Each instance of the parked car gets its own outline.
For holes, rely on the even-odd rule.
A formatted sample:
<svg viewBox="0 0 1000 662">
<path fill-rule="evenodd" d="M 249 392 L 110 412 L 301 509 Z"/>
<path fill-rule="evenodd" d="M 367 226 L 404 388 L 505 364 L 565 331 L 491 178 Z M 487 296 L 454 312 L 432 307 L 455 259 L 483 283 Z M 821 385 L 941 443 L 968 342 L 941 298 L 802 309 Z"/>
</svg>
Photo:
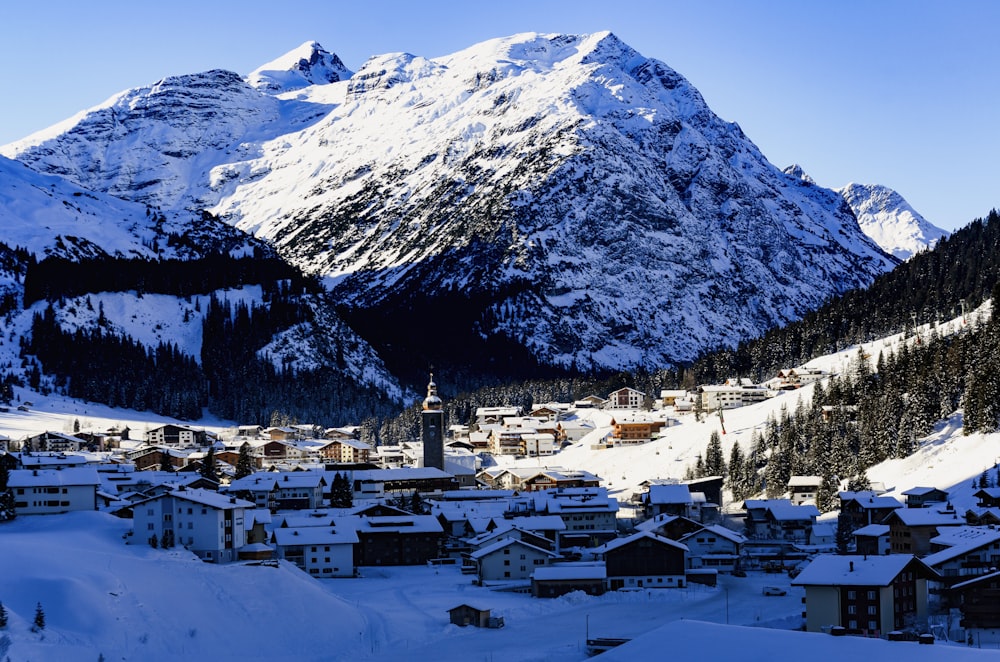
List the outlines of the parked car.
<svg viewBox="0 0 1000 662">
<path fill-rule="evenodd" d="M 762 591 L 763 595 L 768 596 L 785 596 L 787 593 L 787 591 L 781 588 L 772 586 L 765 586 Z"/>
</svg>

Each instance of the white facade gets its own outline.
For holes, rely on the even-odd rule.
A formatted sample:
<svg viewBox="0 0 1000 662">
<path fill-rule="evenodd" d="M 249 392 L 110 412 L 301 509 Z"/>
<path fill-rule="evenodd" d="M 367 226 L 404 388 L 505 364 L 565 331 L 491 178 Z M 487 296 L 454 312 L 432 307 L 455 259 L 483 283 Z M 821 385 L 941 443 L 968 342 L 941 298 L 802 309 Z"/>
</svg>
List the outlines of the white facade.
<svg viewBox="0 0 1000 662">
<path fill-rule="evenodd" d="M 95 467 L 78 467 L 54 470 L 13 470 L 9 472 L 8 487 L 13 491 L 17 515 L 57 514 L 66 512 L 97 509 L 97 490 L 100 485 L 100 479 Z"/>
<path fill-rule="evenodd" d="M 313 576 L 320 578 L 353 577 L 355 573 L 354 560 L 354 545 L 359 543 L 355 528 L 343 526 L 339 524 L 335 526 L 284 528 L 275 528 L 272 538 L 278 557 L 294 563 L 303 570 Z"/>
<path fill-rule="evenodd" d="M 229 497 L 207 490 L 181 488 L 136 504 L 133 510 L 133 531 L 128 541 L 131 544 L 148 544 L 154 534 L 161 543 L 165 532 L 172 531 L 175 545 L 191 550 L 203 560 L 222 563 L 237 560 L 239 549 L 246 545 L 247 523 L 246 511 L 254 508 L 254 504 L 234 497 Z"/>
<path fill-rule="evenodd" d="M 470 556 L 477 564 L 478 576 L 481 581 L 510 580 L 528 580 L 536 568 L 544 566 L 557 556 L 556 554 L 513 538 L 506 538 L 474 553 Z"/>
</svg>

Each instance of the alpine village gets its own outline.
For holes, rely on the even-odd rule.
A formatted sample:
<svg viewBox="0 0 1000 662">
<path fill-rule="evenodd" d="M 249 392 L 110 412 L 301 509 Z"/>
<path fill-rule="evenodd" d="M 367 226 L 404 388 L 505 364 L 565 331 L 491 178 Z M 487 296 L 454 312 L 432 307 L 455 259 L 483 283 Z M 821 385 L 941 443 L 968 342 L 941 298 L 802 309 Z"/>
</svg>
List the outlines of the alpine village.
<svg viewBox="0 0 1000 662">
<path fill-rule="evenodd" d="M 991 312 L 1000 287 L 1000 217 L 992 211 L 951 233 L 935 228 L 885 186 L 819 187 L 800 167 L 776 168 L 735 125 L 719 120 L 683 76 L 607 33 L 586 35 L 515 34 L 440 59 L 394 54 L 371 57 L 356 73 L 313 41 L 245 76 L 219 70 L 169 78 L 121 94 L 37 135 L 0 147 L 0 643 L 1 659 L 533 659 L 655 659 L 676 645 L 715 659 L 773 645 L 784 656 L 986 655 L 1000 647 L 1000 325 Z M 877 243 L 863 228 L 902 220 L 918 243 Z"/>
</svg>

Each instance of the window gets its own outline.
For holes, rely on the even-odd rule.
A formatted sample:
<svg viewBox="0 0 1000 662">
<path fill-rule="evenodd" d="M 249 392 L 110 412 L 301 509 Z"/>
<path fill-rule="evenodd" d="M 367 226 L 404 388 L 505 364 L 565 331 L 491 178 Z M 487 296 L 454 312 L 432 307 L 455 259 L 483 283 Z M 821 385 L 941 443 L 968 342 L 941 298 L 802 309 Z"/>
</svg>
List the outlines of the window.
<svg viewBox="0 0 1000 662">
<path fill-rule="evenodd" d="M 510 561 L 509 559 L 505 559 L 503 563 L 504 566 L 510 566 Z"/>
<path fill-rule="evenodd" d="M 867 593 L 868 600 L 872 600 L 872 601 L 876 599 L 876 592 L 872 590 Z"/>
<path fill-rule="evenodd" d="M 847 598 L 850 600 L 855 600 L 856 598 L 856 591 L 852 590 L 847 591 Z"/>
<path fill-rule="evenodd" d="M 154 529 L 155 531 L 155 525 L 152 523 L 148 523 L 147 526 L 147 530 L 153 531 Z"/>
<path fill-rule="evenodd" d="M 868 615 L 877 615 L 877 608 L 875 605 L 872 605 L 868 606 Z"/>
<path fill-rule="evenodd" d="M 856 613 L 856 605 L 852 604 L 851 604 L 847 606 L 847 613 L 851 615 L 857 614 Z"/>
<path fill-rule="evenodd" d="M 868 621 L 868 629 L 873 631 L 878 629 L 878 625 L 877 621 L 873 620 Z"/>
</svg>

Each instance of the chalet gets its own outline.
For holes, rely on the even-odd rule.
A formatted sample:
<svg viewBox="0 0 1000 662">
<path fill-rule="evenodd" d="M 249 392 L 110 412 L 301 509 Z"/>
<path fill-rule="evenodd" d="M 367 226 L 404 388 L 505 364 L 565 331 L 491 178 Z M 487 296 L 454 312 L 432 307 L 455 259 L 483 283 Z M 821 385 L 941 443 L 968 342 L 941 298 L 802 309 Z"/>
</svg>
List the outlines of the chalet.
<svg viewBox="0 0 1000 662">
<path fill-rule="evenodd" d="M 573 402 L 573 408 L 578 409 L 588 409 L 603 408 L 606 402 L 605 399 L 595 395 L 590 395 Z"/>
<path fill-rule="evenodd" d="M 1000 567 L 1000 531 L 987 527 L 956 526 L 943 528 L 941 534 L 930 540 L 932 552 L 921 560 L 950 583 L 959 578 L 966 578 L 990 573 Z"/>
<path fill-rule="evenodd" d="M 563 529 L 564 525 L 559 518 L 551 517 L 547 518 L 557 522 L 556 527 L 551 532 L 544 530 L 519 526 L 518 519 L 541 519 L 539 516 L 535 518 L 518 518 L 514 520 L 494 520 L 495 528 L 467 539 L 468 544 L 471 550 L 480 550 L 504 538 L 510 538 L 517 539 L 547 551 L 554 551 L 555 533 Z M 530 521 L 524 523 L 529 527 L 533 526 Z"/>
<path fill-rule="evenodd" d="M 630 536 L 613 540 L 594 550 L 595 554 L 604 559 L 609 589 L 614 590 L 625 588 L 655 588 L 684 587 L 688 548 L 681 543 L 664 538 L 648 532 L 640 532 Z"/>
<path fill-rule="evenodd" d="M 559 422 L 558 425 L 560 436 L 564 443 L 573 443 L 581 440 L 588 434 L 594 431 L 596 427 L 594 423 L 584 420 L 565 420 Z"/>
<path fill-rule="evenodd" d="M 791 502 L 795 505 L 802 505 L 808 503 L 815 504 L 816 495 L 824 479 L 820 476 L 791 476 L 787 485 Z"/>
<path fill-rule="evenodd" d="M 872 524 L 883 523 L 890 513 L 903 507 L 901 503 L 892 497 L 882 496 L 872 491 L 840 491 L 839 495 L 840 503 L 840 513 L 848 519 L 852 530 Z"/>
<path fill-rule="evenodd" d="M 31 469 L 11 470 L 8 475 L 8 488 L 13 492 L 16 515 L 30 515 L 53 514 L 97 509 L 97 492 L 101 484 L 97 471 L 92 466 L 60 469 Z"/>
<path fill-rule="evenodd" d="M 995 487 L 991 488 L 982 488 L 973 494 L 978 500 L 977 506 L 981 508 L 1000 508 L 1000 487 Z"/>
<path fill-rule="evenodd" d="M 359 540 L 355 526 L 334 521 L 333 526 L 319 526 L 275 528 L 272 533 L 271 541 L 279 558 L 295 563 L 299 568 L 313 576 L 321 578 L 350 577 L 355 576 L 354 556 Z"/>
<path fill-rule="evenodd" d="M 901 493 L 906 497 L 906 508 L 920 508 L 927 507 L 932 504 L 941 504 L 947 502 L 949 495 L 947 491 L 932 487 L 915 487 Z"/>
<path fill-rule="evenodd" d="M 660 397 L 661 407 L 675 407 L 677 400 L 683 400 L 687 398 L 687 391 L 683 390 L 661 390 Z"/>
<path fill-rule="evenodd" d="M 967 510 L 965 515 L 966 523 L 971 526 L 1000 526 L 1000 508 L 996 507 L 990 508 L 979 508 Z"/>
<path fill-rule="evenodd" d="M 165 534 L 176 544 L 192 551 L 204 561 L 225 563 L 237 560 L 240 549 L 246 544 L 247 511 L 254 508 L 254 504 L 237 498 L 202 489 L 189 489 L 181 487 L 133 505 L 133 529 L 127 540 L 130 544 L 147 544 L 154 537 L 163 544 Z"/>
<path fill-rule="evenodd" d="M 528 580 L 536 568 L 544 565 L 559 557 L 555 552 L 533 545 L 521 539 L 512 537 L 500 539 L 493 543 L 471 553 L 468 557 L 476 566 L 479 581 Z"/>
<path fill-rule="evenodd" d="M 853 531 L 855 543 L 855 550 L 858 555 L 880 555 L 889 554 L 891 550 L 890 545 L 890 529 L 889 525 L 881 524 L 872 524 L 860 528 Z"/>
<path fill-rule="evenodd" d="M 913 555 L 896 554 L 883 556 L 835 555 L 819 555 L 792 581 L 792 585 L 805 587 L 806 629 L 811 632 L 818 632 L 833 626 L 845 627 L 848 633 L 882 637 L 895 630 L 920 628 L 921 632 L 926 625 L 928 592 L 927 581 L 937 579 L 936 573 Z"/>
<path fill-rule="evenodd" d="M 512 417 L 516 417 L 521 415 L 521 408 L 507 406 L 505 407 L 481 407 L 476 409 L 476 422 L 480 429 L 483 425 L 501 423 L 507 418 Z"/>
<path fill-rule="evenodd" d="M 263 435 L 267 438 L 273 441 L 291 441 L 299 439 L 299 430 L 291 426 L 275 426 L 263 430 Z"/>
<path fill-rule="evenodd" d="M 688 486 L 684 484 L 651 484 L 642 499 L 644 510 L 647 516 L 670 515 L 685 517 L 700 521 L 700 508 L 696 508 L 696 503 Z"/>
<path fill-rule="evenodd" d="M 738 569 L 743 545 L 747 541 L 744 536 L 719 525 L 708 525 L 681 537 L 678 542 L 688 547 L 687 562 L 687 569 L 706 569 L 715 570 L 721 573 L 731 573 Z"/>
<path fill-rule="evenodd" d="M 564 415 L 568 409 L 568 406 L 557 403 L 550 403 L 536 406 L 529 412 L 529 416 L 550 421 L 558 421 L 560 417 Z"/>
<path fill-rule="evenodd" d="M 38 470 L 61 469 L 86 466 L 91 463 L 84 454 L 76 453 L 48 452 L 36 452 L 30 453 L 22 452 L 18 454 L 17 466 L 22 469 L 29 470 Z"/>
<path fill-rule="evenodd" d="M 355 566 L 400 565 L 421 565 L 432 559 L 439 557 L 444 534 L 442 527 L 435 517 L 428 515 L 412 515 L 408 516 L 367 517 L 353 518 L 359 543 L 355 546 Z"/>
<path fill-rule="evenodd" d="M 652 441 L 663 427 L 667 425 L 667 421 L 642 415 L 632 414 L 631 415 L 617 416 L 612 420 L 612 434 L 608 443 L 613 446 L 619 446 L 643 444 Z"/>
<path fill-rule="evenodd" d="M 932 552 L 930 540 L 940 534 L 944 528 L 964 524 L 953 507 L 948 506 L 940 508 L 933 507 L 925 508 L 897 508 L 883 521 L 890 526 L 890 554 L 913 554 L 917 556 L 924 556 Z"/>
<path fill-rule="evenodd" d="M 290 509 L 314 509 L 322 506 L 324 490 L 327 484 L 321 473 L 308 471 L 299 472 L 257 472 L 241 479 L 234 480 L 222 491 L 232 494 L 240 494 L 254 503 L 256 507 L 273 510 Z"/>
<path fill-rule="evenodd" d="M 714 503 L 716 510 L 722 503 L 722 492 L 724 480 L 723 476 L 706 476 L 698 478 L 682 480 L 681 484 L 687 485 L 689 490 L 693 495 L 699 492 L 705 494 L 706 502 L 702 509 L 711 508 Z M 702 519 L 707 522 L 710 519 L 711 513 L 703 513 Z"/>
<path fill-rule="evenodd" d="M 348 427 L 330 428 L 325 429 L 323 433 L 323 438 L 333 440 L 358 440 L 361 432 L 361 428 L 357 426 L 346 426 Z"/>
<path fill-rule="evenodd" d="M 970 644 L 985 645 L 992 647 L 1000 646 L 1000 572 L 992 572 L 975 578 L 967 580 L 951 587 L 950 591 L 953 601 L 957 603 L 962 616 L 960 626 L 967 632 L 967 640 Z"/>
<path fill-rule="evenodd" d="M 775 378 L 767 383 L 767 386 L 775 390 L 793 390 L 799 388 L 804 385 L 814 382 L 831 375 L 823 370 L 808 368 L 801 368 L 785 369 L 779 370 Z"/>
<path fill-rule="evenodd" d="M 49 452 L 74 452 L 88 449 L 89 445 L 87 441 L 77 436 L 56 432 L 49 431 L 26 438 L 22 442 L 22 450 Z"/>
<path fill-rule="evenodd" d="M 520 492 L 531 492 L 554 489 L 598 487 L 601 479 L 597 476 L 585 471 L 571 471 L 551 469 L 545 469 L 521 481 Z"/>
<path fill-rule="evenodd" d="M 148 444 L 156 446 L 164 445 L 177 447 L 182 446 L 202 446 L 206 444 L 208 438 L 205 431 L 178 425 L 169 424 L 146 431 L 145 440 Z"/>
<path fill-rule="evenodd" d="M 606 488 L 567 488 L 534 493 L 534 514 L 558 515 L 563 521 L 566 528 L 559 537 L 559 547 L 580 546 L 590 547 L 614 538 L 617 534 L 617 525 L 616 518 L 619 505 L 617 499 L 608 496 Z"/>
<path fill-rule="evenodd" d="M 260 438 L 263 430 L 262 426 L 258 425 L 241 425 L 236 428 L 235 439 L 238 440 L 243 440 L 256 439 Z"/>
<path fill-rule="evenodd" d="M 350 438 L 337 438 L 319 447 L 319 455 L 323 460 L 336 463 L 366 463 L 370 461 L 372 449 L 369 444 Z"/>
<path fill-rule="evenodd" d="M 664 514 L 660 514 L 641 522 L 635 526 L 635 531 L 648 531 L 673 540 L 679 540 L 690 533 L 704 529 L 704 525 L 700 522 L 681 516 Z"/>
<path fill-rule="evenodd" d="M 537 568 L 532 575 L 532 596 L 540 598 L 556 598 L 571 592 L 578 591 L 591 595 L 602 595 L 606 590 L 607 577 L 606 568 L 603 563 L 558 563 Z"/>
<path fill-rule="evenodd" d="M 806 544 L 810 542 L 811 530 L 820 513 L 814 505 L 794 505 L 789 500 L 771 499 L 763 500 L 748 500 L 744 502 L 746 534 L 748 538 L 759 540 L 771 540 L 794 544 Z"/>
<path fill-rule="evenodd" d="M 625 387 L 612 392 L 608 397 L 604 404 L 604 409 L 629 409 L 634 410 L 645 409 L 646 394 L 635 389 Z"/>
</svg>

